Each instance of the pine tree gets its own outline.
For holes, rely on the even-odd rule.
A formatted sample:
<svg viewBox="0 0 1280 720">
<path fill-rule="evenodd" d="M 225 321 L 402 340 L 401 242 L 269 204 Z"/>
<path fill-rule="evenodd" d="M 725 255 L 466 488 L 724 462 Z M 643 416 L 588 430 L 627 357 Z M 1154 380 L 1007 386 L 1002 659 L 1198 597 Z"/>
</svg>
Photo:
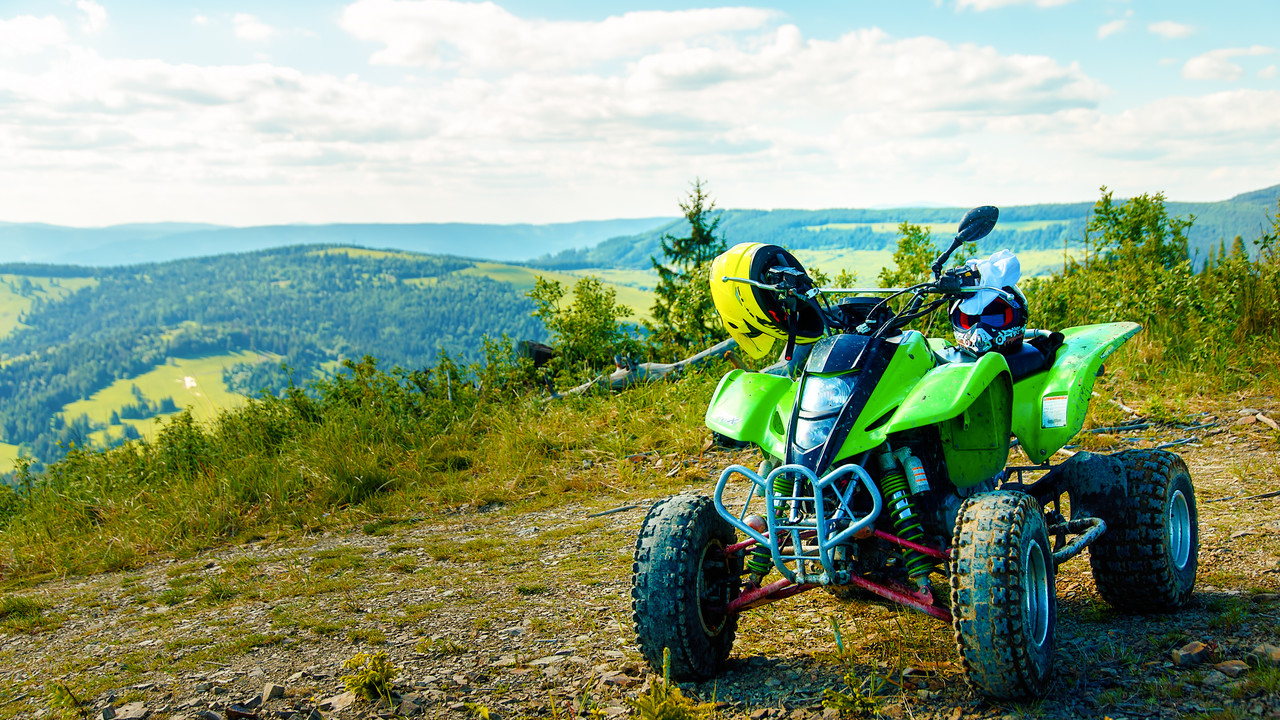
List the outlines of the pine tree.
<svg viewBox="0 0 1280 720">
<path fill-rule="evenodd" d="M 695 178 L 688 197 L 679 204 L 690 231 L 687 238 L 666 234 L 661 238 L 662 260 L 650 258 L 660 279 L 654 291 L 655 301 L 651 309 L 652 321 L 644 323 L 651 334 L 651 345 L 664 353 L 709 345 L 725 336 L 725 332 L 717 316 L 708 286 L 708 269 L 713 259 L 727 248 L 724 240 L 715 234 L 721 219 L 703 181 Z"/>
</svg>

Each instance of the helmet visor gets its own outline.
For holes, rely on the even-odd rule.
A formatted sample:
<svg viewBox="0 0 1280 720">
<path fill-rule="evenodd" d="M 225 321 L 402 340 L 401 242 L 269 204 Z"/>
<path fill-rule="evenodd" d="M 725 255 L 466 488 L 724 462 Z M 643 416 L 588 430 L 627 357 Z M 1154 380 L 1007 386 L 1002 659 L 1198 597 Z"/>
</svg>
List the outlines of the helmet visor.
<svg viewBox="0 0 1280 720">
<path fill-rule="evenodd" d="M 1014 308 L 1006 300 L 998 298 L 986 306 L 980 316 L 957 311 L 955 320 L 957 325 L 962 329 L 967 330 L 980 323 L 995 328 L 1003 328 L 1013 324 L 1015 316 Z"/>
</svg>

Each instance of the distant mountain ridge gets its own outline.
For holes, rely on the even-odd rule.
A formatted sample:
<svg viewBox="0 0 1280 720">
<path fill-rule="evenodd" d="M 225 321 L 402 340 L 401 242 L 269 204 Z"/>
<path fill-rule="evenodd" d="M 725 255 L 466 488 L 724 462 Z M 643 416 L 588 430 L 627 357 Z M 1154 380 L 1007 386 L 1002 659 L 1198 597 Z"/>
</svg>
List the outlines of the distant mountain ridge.
<svg viewBox="0 0 1280 720">
<path fill-rule="evenodd" d="M 917 207 L 884 209 L 764 210 L 720 210 L 719 233 L 729 245 L 745 242 L 777 244 L 794 249 L 893 250 L 897 244 L 896 226 L 903 221 L 932 227 L 934 237 L 942 244 L 944 226 L 954 227 L 969 208 Z M 1168 212 L 1179 217 L 1194 215 L 1195 221 L 1188 235 L 1192 256 L 1202 262 L 1221 240 L 1229 247 L 1235 236 L 1242 236 L 1250 248 L 1277 209 L 1280 184 L 1217 202 L 1201 203 L 1166 201 Z M 1000 222 L 993 233 L 978 244 L 980 253 L 1006 247 L 1016 250 L 1052 249 L 1081 244 L 1094 202 L 1000 207 Z M 544 255 L 528 264 L 547 269 L 611 268 L 649 268 L 651 257 L 660 255 L 660 238 L 665 234 L 687 234 L 688 224 L 682 219 L 632 236 L 611 238 L 592 248 L 569 250 Z"/>
<path fill-rule="evenodd" d="M 242 228 L 189 223 L 128 224 L 101 228 L 76 228 L 34 223 L 0 223 L 0 263 L 65 264 L 105 267 L 193 258 L 301 245 L 354 245 L 509 262 L 525 261 L 546 253 L 592 246 L 611 237 L 630 235 L 672 222 L 672 217 L 653 217 L 534 225 L 530 224 L 498 225 L 462 223 L 285 225 Z"/>
<path fill-rule="evenodd" d="M 650 268 L 650 258 L 660 254 L 660 236 L 688 232 L 683 218 L 650 217 L 536 225 L 524 224 L 501 225 L 468 223 L 291 225 L 232 227 L 195 223 L 138 223 L 99 228 L 75 228 L 36 223 L 0 223 L 0 262 L 105 267 L 203 257 L 302 245 L 352 245 L 525 264 L 547 269 L 614 268 Z M 721 210 L 720 232 L 728 243 L 761 242 L 797 248 L 835 248 L 855 250 L 882 250 L 895 248 L 898 222 L 937 226 L 954 225 L 968 208 L 932 206 L 928 207 L 751 210 Z M 1189 239 L 1193 254 L 1202 260 L 1223 239 L 1229 246 L 1235 235 L 1254 240 L 1276 209 L 1280 184 L 1216 202 L 1165 201 L 1170 212 L 1177 216 L 1196 215 Z M 1045 249 L 1080 243 L 1093 202 L 1002 206 L 998 229 L 981 244 L 980 251 L 1002 247 L 1017 249 Z M 936 238 L 943 228 L 933 227 Z"/>
</svg>

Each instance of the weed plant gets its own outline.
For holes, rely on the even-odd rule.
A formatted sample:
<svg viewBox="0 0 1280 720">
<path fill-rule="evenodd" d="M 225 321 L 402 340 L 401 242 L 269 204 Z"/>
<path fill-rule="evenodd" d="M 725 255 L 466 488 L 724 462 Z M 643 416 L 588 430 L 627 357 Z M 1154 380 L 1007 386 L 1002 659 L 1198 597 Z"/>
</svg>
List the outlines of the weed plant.
<svg viewBox="0 0 1280 720">
<path fill-rule="evenodd" d="M 357 696 L 373 701 L 390 700 L 392 695 L 392 680 L 400 670 L 389 661 L 386 651 L 370 655 L 362 652 L 343 662 L 343 669 L 349 672 L 340 677 L 345 687 Z"/>
</svg>

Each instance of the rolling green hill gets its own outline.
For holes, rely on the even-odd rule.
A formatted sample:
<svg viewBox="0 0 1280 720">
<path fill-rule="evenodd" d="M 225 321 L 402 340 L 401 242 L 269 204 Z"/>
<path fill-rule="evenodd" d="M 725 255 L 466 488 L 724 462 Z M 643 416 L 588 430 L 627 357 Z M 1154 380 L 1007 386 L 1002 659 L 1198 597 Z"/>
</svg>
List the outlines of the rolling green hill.
<svg viewBox="0 0 1280 720">
<path fill-rule="evenodd" d="M 155 437 L 155 417 L 186 409 L 203 421 L 261 391 L 278 392 L 292 379 L 299 384 L 333 371 L 341 361 L 372 354 L 383 363 L 412 369 L 435 364 L 441 351 L 465 363 L 480 360 L 483 337 L 540 340 L 546 336 L 525 295 L 539 273 L 569 286 L 590 269 L 564 273 L 406 252 L 331 246 L 298 247 L 104 269 L 48 265 L 0 265 L 0 423 L 0 474 L 11 469 L 20 452 L 44 462 L 62 456 L 70 443 L 103 448 L 133 437 Z M 639 319 L 647 318 L 653 295 L 641 285 L 649 273 L 612 271 L 600 273 Z"/>
<path fill-rule="evenodd" d="M 290 382 L 285 363 L 298 384 L 332 371 L 341 360 L 371 355 L 384 364 L 412 368 L 434 365 L 442 351 L 466 364 L 482 357 L 482 338 L 542 339 L 546 336 L 525 294 L 539 272 L 569 285 L 586 272 L 548 273 L 523 267 L 404 252 L 345 247 L 304 246 L 104 269 L 51 266 L 0 265 L 0 412 L 0 473 L 10 468 L 19 450 L 44 462 L 62 456 L 69 444 L 100 446 L 154 433 L 152 418 L 188 407 L 196 418 L 208 418 L 260 391 L 278 392 Z M 635 283 L 611 285 L 639 317 L 647 316 L 650 294 Z"/>
</svg>

